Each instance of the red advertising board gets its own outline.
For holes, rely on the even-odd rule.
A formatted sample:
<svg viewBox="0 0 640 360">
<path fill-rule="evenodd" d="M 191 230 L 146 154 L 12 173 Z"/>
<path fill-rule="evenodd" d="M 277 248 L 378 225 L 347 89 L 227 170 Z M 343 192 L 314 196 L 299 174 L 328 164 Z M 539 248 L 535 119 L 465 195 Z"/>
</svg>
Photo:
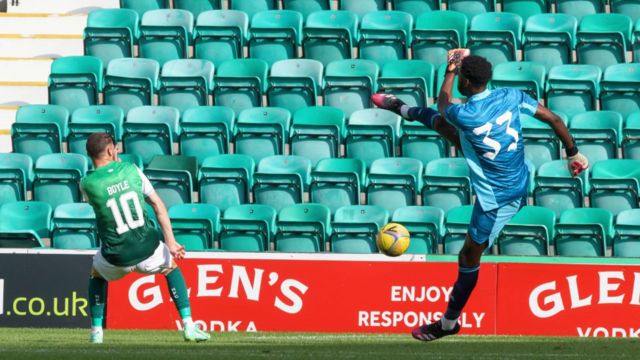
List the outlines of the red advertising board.
<svg viewBox="0 0 640 360">
<path fill-rule="evenodd" d="M 444 310 L 457 274 L 457 264 L 452 262 L 426 262 L 423 257 L 404 257 L 397 261 L 381 255 L 353 256 L 270 254 L 247 254 L 210 253 L 197 255 L 179 262 L 189 288 L 193 317 L 202 327 L 210 331 L 293 331 L 316 332 L 391 332 L 406 333 L 416 326 L 438 319 Z M 164 329 L 179 328 L 178 316 L 170 300 L 163 277 L 133 274 L 109 284 L 107 323 L 108 328 L 141 328 Z M 483 264 L 478 285 L 462 317 L 463 331 L 467 334 L 495 334 L 495 320 L 497 264 Z"/>
</svg>

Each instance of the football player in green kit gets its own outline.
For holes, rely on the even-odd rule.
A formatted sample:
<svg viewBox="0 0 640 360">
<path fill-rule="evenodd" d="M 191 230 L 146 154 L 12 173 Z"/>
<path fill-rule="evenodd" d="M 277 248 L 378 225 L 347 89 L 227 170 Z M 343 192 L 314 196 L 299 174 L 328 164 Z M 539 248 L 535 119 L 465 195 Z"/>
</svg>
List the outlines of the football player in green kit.
<svg viewBox="0 0 640 360">
<path fill-rule="evenodd" d="M 102 327 L 104 312 L 107 281 L 117 280 L 131 272 L 150 274 L 164 274 L 171 296 L 183 322 L 183 334 L 186 341 L 206 341 L 211 336 L 197 327 L 192 320 L 187 289 L 183 276 L 173 259 L 182 259 L 186 249 L 175 241 L 166 208 L 143 172 L 133 164 L 119 161 L 116 146 L 111 136 L 105 133 L 94 133 L 89 136 L 86 147 L 96 170 L 81 181 L 81 188 L 88 202 L 93 208 L 96 214 L 98 233 L 101 243 L 100 249 L 94 257 L 89 283 L 89 298 L 92 327 L 90 339 L 91 343 L 102 343 L 103 339 Z M 151 205 L 156 215 L 165 240 L 161 243 L 159 233 L 151 223 L 143 205 L 144 200 Z"/>
</svg>

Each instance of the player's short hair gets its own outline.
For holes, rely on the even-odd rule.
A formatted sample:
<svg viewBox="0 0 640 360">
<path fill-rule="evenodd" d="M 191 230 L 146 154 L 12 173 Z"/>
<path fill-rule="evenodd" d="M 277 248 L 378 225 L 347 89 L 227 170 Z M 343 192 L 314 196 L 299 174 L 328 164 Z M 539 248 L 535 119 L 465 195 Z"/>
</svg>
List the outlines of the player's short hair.
<svg viewBox="0 0 640 360">
<path fill-rule="evenodd" d="M 478 86 L 482 86 L 487 84 L 491 80 L 492 76 L 492 64 L 483 57 L 471 55 L 462 59 L 460 70 L 460 74 L 470 81 L 472 85 Z"/>
<path fill-rule="evenodd" d="M 93 159 L 98 158 L 106 149 L 110 145 L 115 145 L 113 138 L 110 134 L 106 133 L 92 133 L 88 138 L 86 145 L 87 154 Z"/>
</svg>

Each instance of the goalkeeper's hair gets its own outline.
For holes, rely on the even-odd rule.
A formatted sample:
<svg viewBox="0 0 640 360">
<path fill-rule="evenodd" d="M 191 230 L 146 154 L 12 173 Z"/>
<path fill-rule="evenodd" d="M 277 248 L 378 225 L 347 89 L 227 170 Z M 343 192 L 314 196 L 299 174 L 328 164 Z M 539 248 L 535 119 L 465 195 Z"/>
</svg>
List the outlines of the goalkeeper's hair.
<svg viewBox="0 0 640 360">
<path fill-rule="evenodd" d="M 88 138 L 86 145 L 87 154 L 93 159 L 99 158 L 109 145 L 115 145 L 114 139 L 110 134 L 106 133 L 92 133 Z"/>
<path fill-rule="evenodd" d="M 492 76 L 492 65 L 483 57 L 471 55 L 471 56 L 466 57 L 462 60 L 461 65 L 460 72 L 464 78 L 468 79 L 471 84 L 475 86 L 484 86 L 491 80 Z"/>
</svg>

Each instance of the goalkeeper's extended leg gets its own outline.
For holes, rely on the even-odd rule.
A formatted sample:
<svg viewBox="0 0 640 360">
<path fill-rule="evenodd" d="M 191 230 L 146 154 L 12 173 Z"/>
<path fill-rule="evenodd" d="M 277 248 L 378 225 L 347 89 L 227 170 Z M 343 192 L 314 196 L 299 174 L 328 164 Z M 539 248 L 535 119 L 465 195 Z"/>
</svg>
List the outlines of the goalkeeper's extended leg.
<svg viewBox="0 0 640 360">
<path fill-rule="evenodd" d="M 208 340 L 210 336 L 208 333 L 200 329 L 193 321 L 191 317 L 191 312 L 187 289 L 185 281 L 180 269 L 176 266 L 165 275 L 170 294 L 179 313 L 183 324 L 183 334 L 185 341 L 192 341 L 199 342 Z"/>
</svg>

